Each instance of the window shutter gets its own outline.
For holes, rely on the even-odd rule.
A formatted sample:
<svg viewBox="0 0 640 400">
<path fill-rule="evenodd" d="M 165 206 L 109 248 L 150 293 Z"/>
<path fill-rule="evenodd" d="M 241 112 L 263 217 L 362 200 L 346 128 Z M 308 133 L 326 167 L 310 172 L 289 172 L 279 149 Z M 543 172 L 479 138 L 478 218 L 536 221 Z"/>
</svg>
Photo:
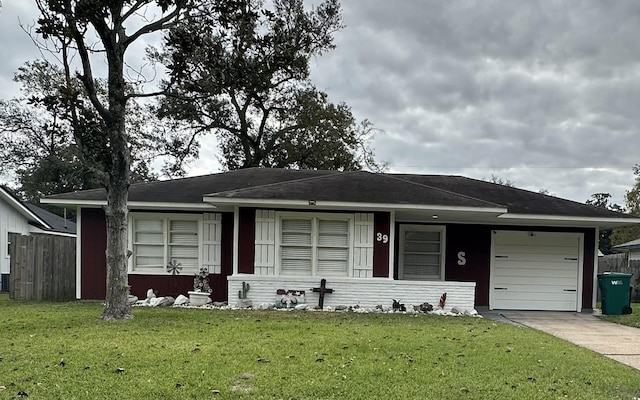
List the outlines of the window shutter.
<svg viewBox="0 0 640 400">
<path fill-rule="evenodd" d="M 220 213 L 205 213 L 203 216 L 203 235 L 202 242 L 201 265 L 208 269 L 209 273 L 214 274 L 222 274 L 221 255 L 221 235 L 222 217 Z"/>
</svg>

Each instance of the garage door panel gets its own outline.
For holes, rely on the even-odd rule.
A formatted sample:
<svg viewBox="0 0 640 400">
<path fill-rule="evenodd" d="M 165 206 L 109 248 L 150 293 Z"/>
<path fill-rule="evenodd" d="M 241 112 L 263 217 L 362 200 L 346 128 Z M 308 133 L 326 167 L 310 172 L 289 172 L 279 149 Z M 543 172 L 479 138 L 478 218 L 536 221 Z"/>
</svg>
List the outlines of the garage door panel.
<svg viewBox="0 0 640 400">
<path fill-rule="evenodd" d="M 534 286 L 538 285 L 563 286 L 563 287 L 576 288 L 576 279 L 572 277 L 557 277 L 543 276 L 517 277 L 499 276 L 501 277 L 495 277 L 493 281 L 495 286 L 500 285 L 501 287 L 521 284 L 525 284 L 526 286 L 530 286 L 532 291 L 535 291 Z"/>
<path fill-rule="evenodd" d="M 492 294 L 491 307 L 499 309 L 548 310 L 576 310 L 577 305 L 580 239 L 581 235 L 574 233 L 498 231 L 494 233 L 492 276 Z"/>
<path fill-rule="evenodd" d="M 512 284 L 507 287 L 498 283 L 494 284 L 495 290 L 496 295 L 500 295 L 508 293 L 557 293 L 559 294 L 564 292 L 566 294 L 575 295 L 575 289 L 568 285 L 558 284 L 557 285 L 551 284 L 543 284 L 539 285 L 532 291 L 530 285 L 514 285 Z M 507 290 L 500 290 L 496 288 L 507 288 Z"/>
<path fill-rule="evenodd" d="M 517 260 L 509 262 L 501 261 L 496 260 L 495 275 L 509 275 L 515 271 L 527 271 L 531 273 L 531 275 L 538 275 L 541 273 L 551 273 L 560 275 L 563 273 L 568 273 L 575 276 L 575 269 L 576 261 L 563 261 L 554 263 L 550 261 L 543 262 L 527 261 L 521 261 Z"/>
<path fill-rule="evenodd" d="M 552 252 L 545 248 L 537 249 L 532 249 L 531 248 L 524 250 L 516 250 L 512 252 L 505 251 L 501 252 L 495 252 L 495 256 L 497 260 L 507 261 L 510 260 L 529 260 L 566 261 L 574 261 L 579 256 L 574 252 L 564 251 Z"/>
<path fill-rule="evenodd" d="M 519 310 L 536 310 L 559 311 L 576 311 L 575 300 L 563 302 L 555 300 L 535 299 L 530 300 L 509 300 L 510 308 L 508 309 Z"/>
<path fill-rule="evenodd" d="M 519 246 L 523 244 L 523 240 L 526 240 L 526 244 L 530 246 L 545 247 L 567 246 L 568 247 L 575 246 L 579 240 L 575 234 L 570 234 L 546 232 L 536 232 L 533 237 L 527 232 L 512 232 L 498 231 L 496 234 L 500 236 L 500 240 L 499 245 L 512 245 Z"/>
<path fill-rule="evenodd" d="M 577 255 L 575 246 L 530 246 L 514 245 L 508 246 L 503 245 L 499 246 L 495 246 L 495 252 L 496 256 L 509 254 L 510 256 L 517 255 L 523 257 L 533 257 L 544 254 L 561 256 L 566 257 L 576 257 Z"/>
<path fill-rule="evenodd" d="M 522 301 L 526 300 L 535 301 L 545 301 L 549 300 L 548 297 L 543 296 L 549 293 L 537 293 L 542 296 L 532 298 L 529 292 L 502 291 L 497 291 L 495 295 L 497 300 L 515 300 Z M 563 302 L 567 302 L 574 301 L 575 296 L 575 292 L 568 292 L 564 293 L 561 293 L 556 296 L 554 296 L 553 301 Z"/>
</svg>

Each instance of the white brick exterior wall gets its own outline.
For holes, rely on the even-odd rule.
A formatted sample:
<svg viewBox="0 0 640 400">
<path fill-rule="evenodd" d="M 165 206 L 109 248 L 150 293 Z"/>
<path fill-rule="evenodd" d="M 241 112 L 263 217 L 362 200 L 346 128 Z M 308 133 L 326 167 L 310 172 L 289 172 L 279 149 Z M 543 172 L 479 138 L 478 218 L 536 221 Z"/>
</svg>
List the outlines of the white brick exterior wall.
<svg viewBox="0 0 640 400">
<path fill-rule="evenodd" d="M 363 307 L 373 307 L 380 305 L 391 307 L 393 299 L 400 300 L 408 307 L 428 302 L 436 307 L 442 294 L 447 292 L 447 299 L 444 310 L 449 312 L 453 306 L 462 311 L 466 310 L 470 311 L 474 309 L 475 282 L 417 281 L 407 281 L 391 280 L 387 278 L 328 278 L 325 286 L 335 291 L 325 296 L 324 305 L 334 307 L 340 305 L 348 306 L 359 305 Z M 239 274 L 228 277 L 229 304 L 234 305 L 237 301 L 237 293 L 242 287 L 242 282 L 250 283 L 250 289 L 247 296 L 256 306 L 262 303 L 274 303 L 277 289 L 294 290 L 306 290 L 306 303 L 312 306 L 317 306 L 319 298 L 317 293 L 311 292 L 312 288 L 320 286 L 320 277 L 287 277 L 265 276 Z"/>
</svg>

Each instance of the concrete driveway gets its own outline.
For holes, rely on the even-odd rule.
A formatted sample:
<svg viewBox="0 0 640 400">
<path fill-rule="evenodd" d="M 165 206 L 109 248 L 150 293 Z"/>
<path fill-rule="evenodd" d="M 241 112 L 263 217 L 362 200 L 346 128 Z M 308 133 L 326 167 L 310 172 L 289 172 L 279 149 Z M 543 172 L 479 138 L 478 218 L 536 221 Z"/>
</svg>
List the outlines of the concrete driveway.
<svg viewBox="0 0 640 400">
<path fill-rule="evenodd" d="M 602 354 L 619 362 L 640 370 L 640 329 L 620 325 L 603 321 L 591 314 L 564 312 L 522 311 L 491 311 L 508 321 L 536 329 L 547 333 Z"/>
</svg>

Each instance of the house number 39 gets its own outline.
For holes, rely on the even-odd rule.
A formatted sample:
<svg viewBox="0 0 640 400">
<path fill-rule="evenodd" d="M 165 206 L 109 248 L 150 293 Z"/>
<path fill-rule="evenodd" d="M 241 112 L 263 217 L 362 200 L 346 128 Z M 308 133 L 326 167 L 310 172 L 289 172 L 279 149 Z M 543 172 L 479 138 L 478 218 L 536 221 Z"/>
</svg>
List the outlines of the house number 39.
<svg viewBox="0 0 640 400">
<path fill-rule="evenodd" d="M 383 234 L 379 232 L 376 235 L 376 240 L 385 244 L 388 243 L 389 239 L 389 237 L 387 234 Z"/>
</svg>

